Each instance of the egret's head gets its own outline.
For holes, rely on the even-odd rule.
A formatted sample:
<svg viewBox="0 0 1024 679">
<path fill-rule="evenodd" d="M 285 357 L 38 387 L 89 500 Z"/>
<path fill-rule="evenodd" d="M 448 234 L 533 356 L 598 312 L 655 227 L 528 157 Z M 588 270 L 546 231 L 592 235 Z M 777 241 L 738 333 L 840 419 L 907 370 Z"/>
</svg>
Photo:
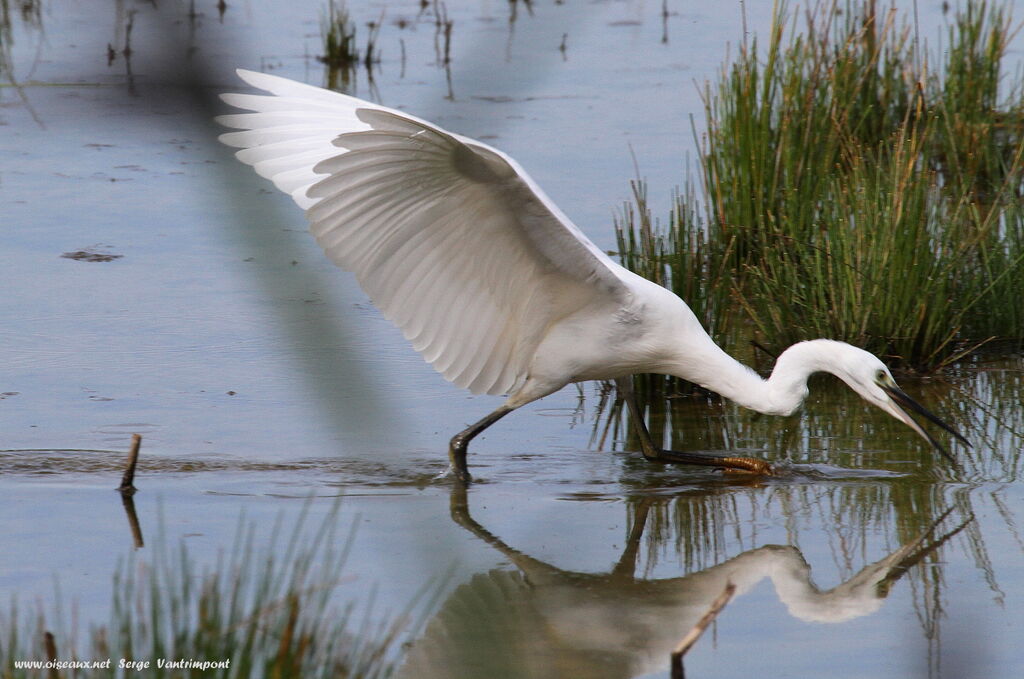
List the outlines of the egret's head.
<svg viewBox="0 0 1024 679">
<path fill-rule="evenodd" d="M 934 448 L 952 462 L 956 463 L 946 449 L 911 416 L 910 410 L 945 430 L 965 444 L 970 445 L 958 432 L 922 406 L 899 388 L 887 367 L 874 355 L 851 346 L 850 351 L 843 362 L 843 371 L 837 375 L 866 400 L 904 422 L 931 444 Z"/>
</svg>

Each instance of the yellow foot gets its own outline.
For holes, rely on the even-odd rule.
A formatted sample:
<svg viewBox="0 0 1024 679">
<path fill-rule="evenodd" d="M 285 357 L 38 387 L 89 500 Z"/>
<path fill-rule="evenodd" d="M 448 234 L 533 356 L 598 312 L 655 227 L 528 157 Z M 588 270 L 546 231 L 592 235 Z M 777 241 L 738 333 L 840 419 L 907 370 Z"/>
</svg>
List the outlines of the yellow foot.
<svg viewBox="0 0 1024 679">
<path fill-rule="evenodd" d="M 745 474 L 753 474 L 769 476 L 774 476 L 774 471 L 771 465 L 767 462 L 763 460 L 755 458 L 739 457 L 725 457 L 721 459 L 724 473 Z"/>
</svg>

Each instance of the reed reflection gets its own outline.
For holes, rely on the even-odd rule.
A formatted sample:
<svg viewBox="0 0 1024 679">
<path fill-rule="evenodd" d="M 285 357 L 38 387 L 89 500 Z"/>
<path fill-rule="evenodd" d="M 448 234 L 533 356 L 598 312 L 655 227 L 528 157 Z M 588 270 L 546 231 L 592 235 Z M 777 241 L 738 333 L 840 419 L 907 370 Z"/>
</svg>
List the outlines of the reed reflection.
<svg viewBox="0 0 1024 679">
<path fill-rule="evenodd" d="M 744 594 L 767 577 L 790 615 L 807 622 L 838 623 L 877 612 L 894 584 L 911 568 L 964 528 L 969 519 L 943 531 L 939 529 L 954 510 L 943 512 L 927 530 L 860 570 L 834 588 L 822 591 L 811 580 L 811 567 L 795 546 L 764 544 L 706 568 L 673 578 L 648 579 L 638 574 L 639 556 L 653 511 L 670 503 L 673 499 L 648 496 L 634 499 L 631 526 L 625 546 L 615 566 L 608 573 L 585 573 L 563 570 L 512 547 L 473 518 L 466 489 L 454 484 L 451 496 L 451 519 L 508 559 L 516 570 L 496 569 L 476 575 L 453 591 L 409 652 L 399 677 L 550 677 L 583 676 L 595 678 L 631 677 L 667 669 L 671 650 L 730 582 L 738 587 L 730 608 L 735 608 Z M 729 607 L 719 617 L 729 616 Z"/>
<path fill-rule="evenodd" d="M 908 391 L 934 406 L 939 415 L 958 423 L 974 447 L 957 449 L 959 472 L 943 460 L 929 455 L 915 440 L 851 396 L 828 376 L 813 376 L 815 397 L 799 414 L 785 418 L 758 417 L 721 401 L 715 394 L 654 375 L 637 376 L 634 387 L 655 442 L 677 450 L 762 456 L 774 465 L 824 465 L 848 469 L 919 473 L 930 483 L 940 479 L 974 482 L 1021 480 L 1021 456 L 1024 449 L 1024 410 L 1020 406 L 1024 382 L 1024 359 L 1004 356 L 992 358 L 977 357 L 941 379 L 905 380 Z M 625 450 L 639 450 L 626 410 L 608 385 L 598 401 L 592 444 L 603 449 L 620 440 Z"/>
</svg>

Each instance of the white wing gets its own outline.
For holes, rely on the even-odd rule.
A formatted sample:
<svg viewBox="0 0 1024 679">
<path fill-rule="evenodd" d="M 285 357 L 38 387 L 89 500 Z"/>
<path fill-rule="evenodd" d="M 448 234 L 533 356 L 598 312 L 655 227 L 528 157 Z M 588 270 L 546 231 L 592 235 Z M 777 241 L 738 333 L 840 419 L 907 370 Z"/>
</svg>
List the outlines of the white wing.
<svg viewBox="0 0 1024 679">
<path fill-rule="evenodd" d="M 552 324 L 591 303 L 626 299 L 629 294 L 620 269 L 560 212 L 511 158 L 484 144 L 447 132 L 414 117 L 361 100 L 275 76 L 239 70 L 239 75 L 249 84 L 276 96 L 225 94 L 222 99 L 234 106 L 255 112 L 218 117 L 221 124 L 244 130 L 221 135 L 223 143 L 242 148 L 236 155 L 305 208 L 315 237 L 333 262 L 353 272 L 376 306 L 395 323 L 429 363 L 449 380 L 476 393 L 507 394 L 522 386 L 536 348 Z"/>
</svg>

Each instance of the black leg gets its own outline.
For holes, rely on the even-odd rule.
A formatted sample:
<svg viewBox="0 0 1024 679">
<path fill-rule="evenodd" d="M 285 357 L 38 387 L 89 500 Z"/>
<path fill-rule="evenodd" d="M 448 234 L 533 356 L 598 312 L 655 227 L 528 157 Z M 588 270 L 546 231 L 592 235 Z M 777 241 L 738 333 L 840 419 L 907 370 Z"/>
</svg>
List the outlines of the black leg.
<svg viewBox="0 0 1024 679">
<path fill-rule="evenodd" d="M 657 447 L 653 441 L 636 400 L 632 387 L 632 377 L 627 377 L 615 379 L 617 389 L 625 401 L 640 441 L 642 453 L 647 460 L 658 462 L 711 466 L 724 469 L 729 472 L 744 472 L 767 475 L 771 475 L 773 471 L 769 463 L 758 458 L 725 456 L 668 450 Z"/>
<path fill-rule="evenodd" d="M 465 483 L 471 481 L 471 476 L 468 471 L 466 456 L 469 442 L 485 429 L 513 410 L 513 408 L 503 405 L 456 435 L 451 439 L 449 449 L 450 466 L 458 480 Z"/>
<path fill-rule="evenodd" d="M 654 498 L 650 496 L 641 497 L 636 506 L 632 525 L 626 540 L 626 546 L 611 573 L 614 577 L 626 580 L 634 580 L 638 556 L 641 541 L 651 507 L 654 503 Z"/>
</svg>

